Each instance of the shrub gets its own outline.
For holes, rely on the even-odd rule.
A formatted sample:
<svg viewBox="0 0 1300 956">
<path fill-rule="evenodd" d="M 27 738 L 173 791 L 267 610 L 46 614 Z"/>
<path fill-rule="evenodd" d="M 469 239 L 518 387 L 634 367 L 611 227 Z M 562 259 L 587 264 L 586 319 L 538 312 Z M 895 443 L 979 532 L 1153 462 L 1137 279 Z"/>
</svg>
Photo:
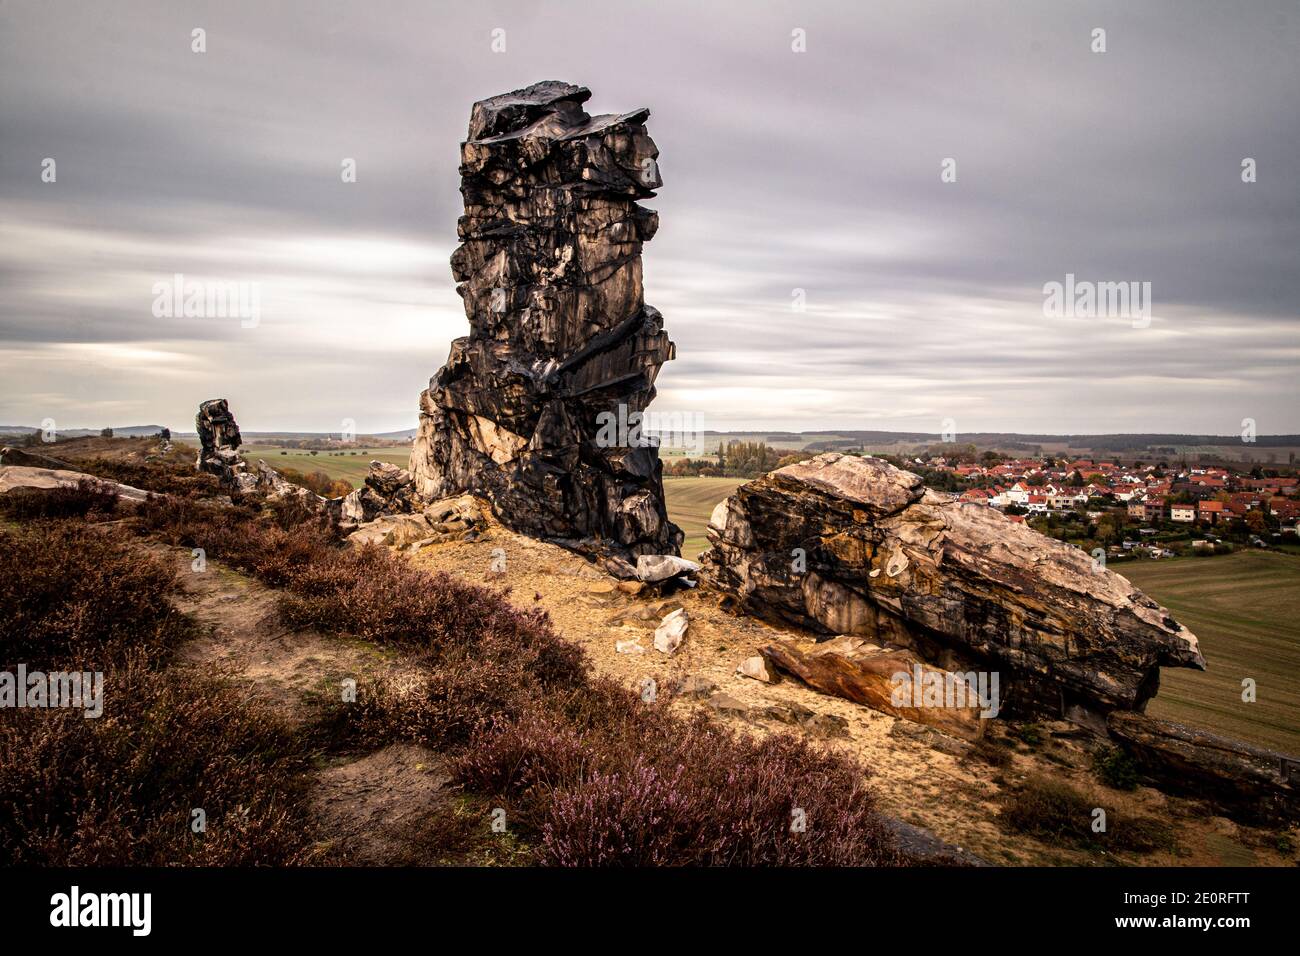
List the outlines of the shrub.
<svg viewBox="0 0 1300 956">
<path fill-rule="evenodd" d="M 167 600 L 175 580 L 174 572 L 155 558 L 133 551 L 126 543 L 96 529 L 72 522 L 43 521 L 30 524 L 11 532 L 0 532 L 0 605 L 6 608 L 6 626 L 0 630 L 0 666 L 24 663 L 33 668 L 52 668 L 61 664 L 73 669 L 100 670 L 137 648 L 155 658 L 191 632 L 189 622 Z"/>
<path fill-rule="evenodd" d="M 294 484 L 307 489 L 320 496 L 329 498 L 346 496 L 354 490 L 352 484 L 344 479 L 334 479 L 322 470 L 317 470 L 307 473 L 291 468 L 280 468 L 279 472 L 286 480 Z"/>
<path fill-rule="evenodd" d="M 1108 747 L 1094 756 L 1093 768 L 1099 779 L 1106 785 L 1115 789 L 1130 791 L 1137 789 L 1139 775 L 1137 767 L 1132 760 L 1122 749 L 1115 747 Z"/>
<path fill-rule="evenodd" d="M 1041 744 L 1045 738 L 1044 731 L 1039 724 L 1031 722 L 1015 725 L 1012 729 L 1012 733 L 1019 739 L 1028 746 L 1035 747 Z"/>
<path fill-rule="evenodd" d="M 1020 790 L 1005 799 L 1000 819 L 1010 829 L 1047 840 L 1064 841 L 1075 845 L 1143 853 L 1159 849 L 1173 849 L 1175 845 L 1174 830 L 1165 823 L 1151 817 L 1129 816 L 1107 808 L 1106 831 L 1098 834 L 1092 828 L 1097 801 L 1063 782 L 1042 778 L 1033 778 Z"/>
<path fill-rule="evenodd" d="M 90 474 L 156 493 L 178 495 L 191 498 L 213 497 L 228 493 L 214 475 L 196 471 L 191 457 L 186 456 L 184 461 L 174 458 L 158 458 L 144 462 L 98 457 L 77 462 L 77 466 Z"/>
<path fill-rule="evenodd" d="M 1077 842 L 1090 840 L 1091 836 L 1092 813 L 1095 804 L 1074 788 L 1062 782 L 1045 778 L 1031 778 L 1023 788 L 1007 798 L 1002 809 L 1002 820 L 1013 830 L 1046 839 L 1065 839 Z"/>
<path fill-rule="evenodd" d="M 136 654 L 105 675 L 105 716 L 87 720 L 79 710 L 0 710 L 0 859 L 5 863 L 47 866 L 280 865 L 297 860 L 308 823 L 296 781 L 300 768 L 291 743 L 267 713 L 213 679 L 179 667 L 157 673 L 143 654 Z M 206 832 L 197 834 L 190 828 L 195 807 L 206 812 Z"/>
<path fill-rule="evenodd" d="M 104 482 L 82 477 L 73 485 L 62 485 L 52 489 L 19 488 L 0 495 L 0 513 L 22 521 L 52 518 L 85 518 L 92 514 L 109 515 L 115 510 L 118 499 L 117 491 Z"/>
<path fill-rule="evenodd" d="M 1145 853 L 1161 850 L 1171 851 L 1176 849 L 1174 829 L 1160 820 L 1150 817 L 1137 817 L 1117 816 L 1110 821 L 1107 835 L 1110 844 L 1114 849 Z"/>
<path fill-rule="evenodd" d="M 758 742 L 736 735 L 703 716 L 686 722 L 621 690 L 624 699 L 605 715 L 600 727 L 574 728 L 560 715 L 534 715 L 482 735 L 463 755 L 456 770 L 467 785 L 510 799 L 515 818 L 537 835 L 542 863 L 554 865 L 887 865 L 905 862 L 876 812 L 861 769 L 847 760 L 812 749 L 806 742 L 785 734 Z"/>
</svg>

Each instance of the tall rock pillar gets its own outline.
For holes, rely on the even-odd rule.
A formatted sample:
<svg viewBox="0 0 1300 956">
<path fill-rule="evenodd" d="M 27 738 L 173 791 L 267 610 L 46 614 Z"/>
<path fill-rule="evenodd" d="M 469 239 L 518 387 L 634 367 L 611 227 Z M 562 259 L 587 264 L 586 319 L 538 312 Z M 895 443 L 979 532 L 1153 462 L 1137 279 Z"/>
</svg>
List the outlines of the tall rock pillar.
<svg viewBox="0 0 1300 956">
<path fill-rule="evenodd" d="M 592 117 L 583 110 L 589 89 L 550 80 L 474 104 L 460 165 L 464 206 L 451 265 L 470 325 L 470 335 L 454 340 L 448 360 L 421 395 L 419 428 L 409 465 L 418 493 L 427 500 L 470 492 L 488 498 L 501 522 L 522 533 L 560 541 L 580 550 L 626 557 L 651 553 L 678 553 L 683 534 L 666 519 L 658 448 L 641 438 L 636 423 L 655 395 L 654 381 L 662 364 L 675 355 L 658 311 L 643 302 L 641 247 L 657 231 L 657 213 L 638 204 L 660 186 L 656 146 L 644 128 L 648 110 Z"/>
</svg>

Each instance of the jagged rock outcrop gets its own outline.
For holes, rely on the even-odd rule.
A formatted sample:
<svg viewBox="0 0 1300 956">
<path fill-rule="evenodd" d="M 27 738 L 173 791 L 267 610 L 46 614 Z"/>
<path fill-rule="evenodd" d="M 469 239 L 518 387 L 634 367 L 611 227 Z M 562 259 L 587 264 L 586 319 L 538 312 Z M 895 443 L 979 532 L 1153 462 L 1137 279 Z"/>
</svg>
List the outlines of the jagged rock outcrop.
<svg viewBox="0 0 1300 956">
<path fill-rule="evenodd" d="M 420 423 L 409 466 L 417 491 L 426 502 L 471 491 L 488 499 L 500 521 L 513 530 L 623 560 L 639 554 L 678 553 L 683 535 L 666 517 L 657 447 L 641 438 L 636 422 L 654 397 L 657 372 L 675 354 L 658 312 L 643 301 L 640 248 L 657 230 L 657 214 L 637 204 L 660 186 L 656 147 L 644 127 L 649 110 L 590 117 L 582 108 L 590 90 L 550 80 L 474 104 L 460 165 L 465 209 L 457 228 L 462 243 L 450 260 L 470 325 L 470 334 L 453 342 L 449 359 L 420 397 Z"/>
<path fill-rule="evenodd" d="M 1158 689 L 1160 666 L 1205 667 L 1194 636 L 1121 576 L 1096 566 L 1085 552 L 1037 533 L 990 508 L 960 504 L 924 489 L 919 477 L 878 460 L 830 453 L 777 470 L 744 486 L 715 509 L 708 531 L 711 547 L 702 557 L 705 579 L 750 611 L 827 634 L 856 634 L 883 645 L 913 649 L 921 658 L 950 672 L 998 671 L 1003 716 L 1061 716 L 1104 731 L 1103 716 L 1113 710 L 1141 710 Z"/>
<path fill-rule="evenodd" d="M 251 491 L 257 486 L 257 476 L 250 473 L 238 450 L 243 441 L 240 431 L 225 399 L 213 399 L 201 403 L 195 420 L 200 446 L 195 469 L 216 476 L 224 483 L 241 490 Z"/>
<path fill-rule="evenodd" d="M 237 451 L 243 442 L 239 428 L 225 398 L 202 402 L 195 420 L 201 447 L 196 462 L 196 469 L 216 476 L 225 485 L 242 492 L 258 492 L 273 500 L 295 498 L 311 509 L 328 513 L 338 519 L 342 499 L 325 499 L 305 488 L 288 481 L 274 468 L 260 458 L 251 468 Z"/>
<path fill-rule="evenodd" d="M 341 521 L 352 523 L 366 523 L 384 515 L 408 514 L 420 510 L 413 479 L 408 471 L 390 463 L 372 459 L 363 486 L 343 498 L 340 511 Z"/>
</svg>

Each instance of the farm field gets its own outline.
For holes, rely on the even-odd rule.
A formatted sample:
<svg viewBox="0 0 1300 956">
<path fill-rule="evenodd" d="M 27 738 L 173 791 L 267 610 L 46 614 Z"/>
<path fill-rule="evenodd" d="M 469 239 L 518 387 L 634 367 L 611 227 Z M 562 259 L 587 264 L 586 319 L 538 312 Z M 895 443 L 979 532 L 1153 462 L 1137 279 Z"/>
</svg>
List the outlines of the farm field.
<svg viewBox="0 0 1300 956">
<path fill-rule="evenodd" d="M 1247 551 L 1216 558 L 1187 558 L 1125 565 L 1120 573 L 1165 606 L 1197 635 L 1209 668 L 1204 673 L 1175 668 L 1162 671 L 1161 690 L 1148 709 L 1150 715 L 1183 722 L 1293 754 L 1300 754 L 1300 558 L 1273 552 Z M 1257 687 L 1257 702 L 1243 703 L 1241 681 L 1253 677 Z"/>
<path fill-rule="evenodd" d="M 348 449 L 341 453 L 337 451 L 321 450 L 314 454 L 307 450 L 265 445 L 245 445 L 239 449 L 246 462 L 254 465 L 258 458 L 262 458 L 275 468 L 291 468 L 304 473 L 321 470 L 334 479 L 342 478 L 352 483 L 354 487 L 360 487 L 365 477 L 371 460 L 378 460 L 392 463 L 404 468 L 409 464 L 410 452 L 409 447 L 385 447 Z"/>
<path fill-rule="evenodd" d="M 714 507 L 748 479 L 717 477 L 695 477 L 667 478 L 663 480 L 668 517 L 685 532 L 686 536 L 682 549 L 682 556 L 694 561 L 697 554 L 708 546 L 705 530 Z"/>
</svg>

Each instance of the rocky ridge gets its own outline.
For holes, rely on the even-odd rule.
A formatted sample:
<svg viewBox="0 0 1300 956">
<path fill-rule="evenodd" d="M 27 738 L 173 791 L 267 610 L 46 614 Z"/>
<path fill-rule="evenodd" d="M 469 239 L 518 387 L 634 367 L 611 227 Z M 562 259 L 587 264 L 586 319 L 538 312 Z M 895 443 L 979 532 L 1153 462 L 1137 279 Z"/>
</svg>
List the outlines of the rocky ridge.
<svg viewBox="0 0 1300 956">
<path fill-rule="evenodd" d="M 1160 666 L 1204 668 L 1194 635 L 1122 577 L 1096 564 L 1082 551 L 1042 535 L 990 509 L 960 504 L 922 488 L 921 478 L 879 460 L 830 453 L 780 469 L 747 484 L 716 508 L 707 533 L 712 546 L 702 557 L 708 581 L 750 611 L 827 634 L 861 635 L 882 649 L 905 648 L 946 671 L 999 671 L 1001 705 L 1008 715 L 1063 717 L 1104 731 L 1104 715 L 1113 710 L 1141 710 L 1158 689 Z"/>
</svg>

